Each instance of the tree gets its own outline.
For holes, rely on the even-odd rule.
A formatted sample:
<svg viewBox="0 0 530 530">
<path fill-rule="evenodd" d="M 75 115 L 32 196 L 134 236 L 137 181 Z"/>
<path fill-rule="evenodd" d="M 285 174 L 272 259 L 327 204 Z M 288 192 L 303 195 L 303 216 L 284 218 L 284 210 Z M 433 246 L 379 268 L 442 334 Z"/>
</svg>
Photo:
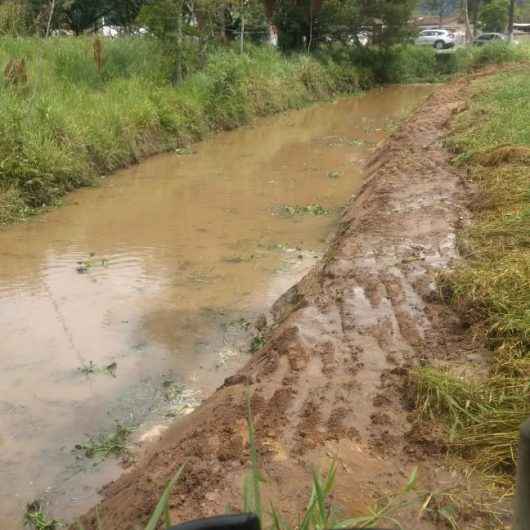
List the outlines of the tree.
<svg viewBox="0 0 530 530">
<path fill-rule="evenodd" d="M 516 17 L 517 22 L 526 23 L 530 22 L 530 1 L 526 0 L 521 1 L 523 2 L 518 2 L 518 5 L 516 7 L 516 14 L 515 19 Z"/>
<path fill-rule="evenodd" d="M 484 31 L 497 32 L 504 32 L 508 23 L 508 13 L 509 5 L 508 0 L 490 0 L 492 1 L 482 7 L 479 14 L 479 20 Z"/>
<path fill-rule="evenodd" d="M 362 30 L 372 33 L 374 44 L 384 47 L 388 47 L 409 37 L 412 33 L 409 22 L 417 0 L 275 0 L 273 20 L 278 29 L 280 46 L 285 49 L 313 48 L 324 42 L 334 39 L 359 43 L 358 35 Z"/>
<path fill-rule="evenodd" d="M 439 25 L 442 26 L 443 22 L 443 18 L 454 12 L 455 4 L 454 0 L 423 0 L 422 6 L 429 12 L 438 16 L 439 18 Z"/>
<path fill-rule="evenodd" d="M 152 3 L 146 5 L 141 8 L 138 18 L 138 22 L 146 27 L 170 49 L 175 58 L 175 80 L 178 84 L 182 81 L 184 74 L 183 62 L 184 28 L 184 0 L 157 0 Z"/>
<path fill-rule="evenodd" d="M 279 46 L 286 50 L 310 48 L 314 47 L 319 38 L 321 28 L 319 18 L 322 3 L 318 0 L 277 0 L 274 5 L 274 12 L 272 20 L 279 33 Z"/>
<path fill-rule="evenodd" d="M 362 0 L 361 5 L 361 16 L 365 19 L 363 23 L 372 30 L 374 43 L 385 48 L 403 41 L 410 37 L 413 33 L 409 25 L 409 21 L 413 11 L 416 6 L 416 0 Z"/>
</svg>

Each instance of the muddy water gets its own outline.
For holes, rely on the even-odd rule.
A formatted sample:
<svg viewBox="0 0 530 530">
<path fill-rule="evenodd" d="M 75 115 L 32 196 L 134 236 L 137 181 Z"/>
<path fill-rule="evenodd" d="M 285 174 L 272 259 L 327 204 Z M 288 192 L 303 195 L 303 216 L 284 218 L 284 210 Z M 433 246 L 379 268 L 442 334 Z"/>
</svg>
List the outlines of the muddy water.
<svg viewBox="0 0 530 530">
<path fill-rule="evenodd" d="M 338 217 L 340 207 L 360 185 L 362 163 L 394 124 L 430 93 L 428 87 L 402 87 L 373 91 L 366 95 L 258 121 L 254 126 L 218 135 L 192 148 L 192 152 L 157 156 L 105 180 L 100 187 L 76 192 L 67 199 L 65 206 L 26 223 L 0 231 L 0 528 L 19 529 L 25 503 L 37 497 L 46 500 L 48 510 L 56 516 L 73 517 L 95 502 L 97 487 L 121 472 L 117 461 L 95 464 L 73 448 L 91 436 L 112 431 L 115 421 L 137 428 L 132 440 L 137 443 L 171 418 L 188 412 L 248 358 L 248 344 L 257 331 L 249 324 L 318 259 Z M 316 203 L 329 211 L 327 215 L 286 212 L 284 206 L 304 206 Z M 115 362 L 112 374 L 100 369 Z"/>
</svg>

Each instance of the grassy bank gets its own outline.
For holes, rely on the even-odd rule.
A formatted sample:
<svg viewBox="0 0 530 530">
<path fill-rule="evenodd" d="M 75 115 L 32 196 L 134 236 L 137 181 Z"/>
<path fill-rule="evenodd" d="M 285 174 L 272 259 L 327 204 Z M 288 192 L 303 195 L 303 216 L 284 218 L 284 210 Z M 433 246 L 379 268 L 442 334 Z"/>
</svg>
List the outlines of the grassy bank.
<svg viewBox="0 0 530 530">
<path fill-rule="evenodd" d="M 438 80 L 445 75 L 487 63 L 517 60 L 520 54 L 516 50 L 500 47 L 461 50 L 447 58 L 438 59 L 433 50 L 409 46 L 399 46 L 386 51 L 365 49 L 358 51 L 341 48 L 329 50 L 314 57 L 303 55 L 286 57 L 268 47 L 251 48 L 243 56 L 228 48 L 209 53 L 205 63 L 200 63 L 193 54 L 189 54 L 185 67 L 188 77 L 182 85 L 174 86 L 174 58 L 153 38 L 126 38 L 104 41 L 100 69 L 94 57 L 93 40 L 87 38 L 19 39 L 3 37 L 0 41 L 0 68 L 5 69 L 11 59 L 25 60 L 23 81 L 10 82 L 5 74 L 0 84 L 0 224 L 22 219 L 44 207 L 56 204 L 66 192 L 95 182 L 98 177 L 135 162 L 148 155 L 184 146 L 215 130 L 232 128 L 249 122 L 252 118 L 302 106 L 308 103 L 379 84 Z"/>
<path fill-rule="evenodd" d="M 465 167 L 478 189 L 473 205 L 474 223 L 461 237 L 466 260 L 458 270 L 441 278 L 443 290 L 451 303 L 477 338 L 477 347 L 485 343 L 492 353 L 489 372 L 463 378 L 451 374 L 451 370 L 442 371 L 426 368 L 418 372 L 419 408 L 424 417 L 444 419 L 449 446 L 467 457 L 482 470 L 513 475 L 516 457 L 519 424 L 530 415 L 530 102 L 530 68 L 526 65 L 514 70 L 474 81 L 468 109 L 456 121 L 448 144 L 457 154 L 455 163 Z"/>
<path fill-rule="evenodd" d="M 259 116 L 302 106 L 310 102 L 357 89 L 357 75 L 355 69 L 329 63 L 324 64 L 305 56 L 284 57 L 269 48 L 253 48 L 245 56 L 227 49 L 211 53 L 204 67 L 189 76 L 178 88 L 172 84 L 173 62 L 156 41 L 149 39 L 122 39 L 104 42 L 102 68 L 99 72 L 94 57 L 93 40 L 64 38 L 45 41 L 36 39 L 0 39 L 0 66 L 3 70 L 11 58 L 25 58 L 28 82 L 15 84 L 2 80 L 0 87 L 0 224 L 27 216 L 37 209 L 53 204 L 69 190 L 92 183 L 96 177 L 132 163 L 147 155 L 183 146 L 200 139 L 210 131 L 233 128 Z"/>
</svg>

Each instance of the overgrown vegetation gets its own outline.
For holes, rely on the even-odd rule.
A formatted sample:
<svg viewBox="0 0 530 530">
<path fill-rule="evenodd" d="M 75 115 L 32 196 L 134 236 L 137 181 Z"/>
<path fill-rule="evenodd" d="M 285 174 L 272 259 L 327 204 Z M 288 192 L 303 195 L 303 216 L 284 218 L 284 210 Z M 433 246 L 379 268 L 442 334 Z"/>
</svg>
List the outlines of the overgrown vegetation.
<svg viewBox="0 0 530 530">
<path fill-rule="evenodd" d="M 210 54 L 206 65 L 177 87 L 172 85 L 173 65 L 158 40 L 131 38 L 104 42 L 103 53 L 104 58 L 100 74 L 94 60 L 93 40 L 64 38 L 48 40 L 4 38 L 0 40 L 0 67 L 4 67 L 14 57 L 24 58 L 28 82 L 16 86 L 5 82 L 0 85 L 0 161 L 0 223 L 19 219 L 42 207 L 54 204 L 69 190 L 93 183 L 97 175 L 103 175 L 155 152 L 183 147 L 216 129 L 229 129 L 248 122 L 254 117 L 301 106 L 309 102 L 357 89 L 358 76 L 354 67 L 319 62 L 307 56 L 284 57 L 270 48 L 247 48 L 247 53 L 242 55 L 230 49 L 221 49 Z"/>
<path fill-rule="evenodd" d="M 189 2 L 166 0 L 128 5 L 128 0 L 99 0 L 93 3 L 11 0 L 0 9 L 0 32 L 10 36 L 0 37 L 0 68 L 5 72 L 0 84 L 0 224 L 22 219 L 44 207 L 57 204 L 66 192 L 96 182 L 98 178 L 151 154 L 166 150 L 186 153 L 190 143 L 215 130 L 233 128 L 261 116 L 379 84 L 437 80 L 446 75 L 487 64 L 514 61 L 524 55 L 523 50 L 501 44 L 437 55 L 433 50 L 398 43 L 409 36 L 406 22 L 414 3 L 409 0 L 366 5 L 356 0 L 346 2 L 326 1 L 316 12 L 312 0 L 293 5 L 280 1 L 270 13 L 262 1 L 224 3 L 221 11 L 217 1 Z M 233 42 L 245 21 L 261 27 L 274 17 L 281 17 L 283 37 L 291 35 L 298 44 L 286 48 L 312 50 L 316 53 L 285 56 L 269 47 Z M 116 39 L 19 37 L 25 33 L 42 34 L 43 20 L 48 35 L 50 27 L 79 31 L 98 24 L 103 12 L 130 32 L 141 23 L 151 34 Z M 366 47 L 351 41 L 351 32 L 362 27 L 372 27 L 379 20 L 389 20 L 382 31 L 372 30 L 373 43 Z M 83 263 L 78 272 L 86 272 Z"/>
<path fill-rule="evenodd" d="M 462 246 L 467 256 L 465 263 L 454 272 L 441 277 L 442 290 L 480 341 L 484 340 L 493 353 L 488 375 L 458 377 L 449 372 L 425 368 L 418 372 L 418 406 L 424 417 L 445 419 L 450 446 L 470 457 L 476 465 L 485 470 L 513 473 L 516 459 L 519 424 L 530 415 L 530 73 L 526 67 L 475 82 L 469 109 L 460 116 L 455 125 L 449 144 L 458 155 L 455 162 L 465 166 L 479 190 L 474 206 L 475 223 L 463 236 Z"/>
</svg>

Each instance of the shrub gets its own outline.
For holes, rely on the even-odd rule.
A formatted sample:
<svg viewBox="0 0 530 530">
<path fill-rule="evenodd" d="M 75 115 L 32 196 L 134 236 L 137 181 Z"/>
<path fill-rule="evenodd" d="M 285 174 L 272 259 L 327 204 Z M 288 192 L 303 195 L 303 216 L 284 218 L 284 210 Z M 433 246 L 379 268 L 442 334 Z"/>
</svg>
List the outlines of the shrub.
<svg viewBox="0 0 530 530">
<path fill-rule="evenodd" d="M 508 43 L 502 42 L 495 42 L 481 46 L 474 46 L 459 48 L 455 53 L 456 66 L 454 70 L 466 72 L 484 66 L 491 64 L 500 64 L 519 61 L 529 57 L 530 55 L 525 47 L 517 47 Z"/>
</svg>

